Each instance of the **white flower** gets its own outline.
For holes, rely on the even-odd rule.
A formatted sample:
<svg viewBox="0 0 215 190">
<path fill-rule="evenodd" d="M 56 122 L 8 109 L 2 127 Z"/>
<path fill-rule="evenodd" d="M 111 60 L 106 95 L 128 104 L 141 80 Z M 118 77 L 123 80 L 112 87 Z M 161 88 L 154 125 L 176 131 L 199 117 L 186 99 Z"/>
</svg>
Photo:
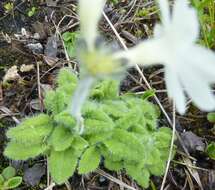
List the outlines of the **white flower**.
<svg viewBox="0 0 215 190">
<path fill-rule="evenodd" d="M 194 104 L 204 111 L 210 111 L 215 109 L 215 99 L 210 87 L 211 83 L 215 82 L 215 54 L 211 51 L 199 45 L 195 44 L 199 34 L 199 28 L 197 15 L 194 9 L 188 6 L 187 0 L 177 0 L 174 5 L 172 15 L 170 12 L 169 5 L 167 0 L 159 0 L 159 4 L 161 9 L 161 15 L 162 25 L 156 25 L 154 31 L 154 38 L 144 41 L 127 52 L 120 53 L 119 57 L 127 58 L 131 63 L 135 63 L 141 65 L 163 64 L 165 68 L 165 79 L 169 97 L 170 97 L 175 101 L 178 112 L 184 115 L 186 108 L 186 94 L 193 100 Z"/>
<path fill-rule="evenodd" d="M 83 120 L 81 116 L 81 111 L 82 107 L 88 96 L 91 87 L 96 80 L 106 77 L 110 77 L 117 76 L 125 70 L 125 67 L 122 67 L 120 60 L 113 57 L 114 54 L 110 51 L 108 47 L 106 47 L 101 43 L 98 48 L 97 42 L 99 38 L 98 29 L 98 22 L 102 14 L 102 10 L 106 0 L 79 0 L 79 5 L 80 27 L 81 39 L 84 45 L 83 47 L 79 47 L 79 53 L 78 57 L 80 64 L 80 80 L 72 98 L 71 102 L 72 102 L 70 110 L 71 115 L 73 115 L 76 119 L 80 129 L 80 133 L 82 133 L 84 128 L 83 124 Z"/>
<path fill-rule="evenodd" d="M 88 47 L 91 50 L 95 48 L 95 41 L 98 36 L 97 28 L 98 22 L 102 14 L 102 10 L 105 3 L 105 0 L 79 0 L 79 9 L 80 25 L 82 38 L 85 40 Z"/>
</svg>

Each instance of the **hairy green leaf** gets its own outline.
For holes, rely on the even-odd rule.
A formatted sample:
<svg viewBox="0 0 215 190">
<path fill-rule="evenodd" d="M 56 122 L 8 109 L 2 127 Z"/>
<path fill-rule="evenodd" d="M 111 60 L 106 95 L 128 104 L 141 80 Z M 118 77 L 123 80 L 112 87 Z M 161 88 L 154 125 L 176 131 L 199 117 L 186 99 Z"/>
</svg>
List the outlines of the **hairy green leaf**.
<svg viewBox="0 0 215 190">
<path fill-rule="evenodd" d="M 76 168 L 77 163 L 79 155 L 77 155 L 77 153 L 74 149 L 70 148 L 63 151 L 56 151 L 52 150 L 48 159 L 49 168 L 53 179 L 57 184 L 61 184 L 65 182 L 72 176 Z"/>
<path fill-rule="evenodd" d="M 27 145 L 12 141 L 10 141 L 7 145 L 6 149 L 4 151 L 4 155 L 10 158 L 10 159 L 17 160 L 26 160 L 30 158 L 33 158 L 43 153 L 47 150 L 48 147 L 45 145 L 44 144 L 32 145 L 27 146 Z"/>
<path fill-rule="evenodd" d="M 70 147 L 74 138 L 70 130 L 65 128 L 66 127 L 61 126 L 57 126 L 54 130 L 50 138 L 49 142 L 52 147 L 53 145 L 54 150 L 57 151 L 62 151 Z"/>
<path fill-rule="evenodd" d="M 149 185 L 149 179 L 150 175 L 147 169 L 143 169 L 138 167 L 137 165 L 129 164 L 127 163 L 125 166 L 126 171 L 128 175 L 130 175 L 133 179 L 137 181 L 137 183 L 141 185 L 142 187 L 147 188 Z"/>
<path fill-rule="evenodd" d="M 76 125 L 76 121 L 75 120 L 71 115 L 71 113 L 70 115 L 67 111 L 63 111 L 65 112 L 62 112 L 58 114 L 55 116 L 54 117 L 55 122 L 59 125 L 65 126 L 66 127 L 70 129 L 74 129 Z"/>
<path fill-rule="evenodd" d="M 4 177 L 0 174 L 0 188 L 2 184 L 3 186 L 4 181 L 5 181 Z"/>
<path fill-rule="evenodd" d="M 107 169 L 114 171 L 119 171 L 123 169 L 123 161 L 113 161 L 110 156 L 108 159 L 106 156 L 105 159 L 104 164 Z"/>
<path fill-rule="evenodd" d="M 80 160 L 78 170 L 80 174 L 85 174 L 93 171 L 98 168 L 100 161 L 100 155 L 95 146 L 91 147 L 89 147 L 83 154 Z"/>
<path fill-rule="evenodd" d="M 68 68 L 67 69 L 63 68 L 65 69 L 61 69 L 58 75 L 57 82 L 59 86 L 70 85 L 74 84 L 76 85 L 78 81 L 78 79 L 76 75 L 72 70 Z"/>
<path fill-rule="evenodd" d="M 72 147 L 76 150 L 82 151 L 89 145 L 88 141 L 87 141 L 83 138 L 80 136 L 76 135 L 75 137 L 74 135 L 74 139 L 72 143 Z"/>
<path fill-rule="evenodd" d="M 63 91 L 57 90 L 55 91 L 48 91 L 45 96 L 45 100 L 44 101 L 45 107 L 47 110 L 48 111 L 55 115 L 56 114 L 60 113 L 60 112 L 64 111 L 64 110 L 66 107 L 68 103 L 68 95 L 66 95 Z"/>
<path fill-rule="evenodd" d="M 91 94 L 91 98 L 94 99 L 100 100 L 109 99 L 113 99 L 117 98 L 117 97 L 119 93 L 119 82 L 114 80 L 105 80 L 96 85 L 94 89 L 92 90 Z"/>
<path fill-rule="evenodd" d="M 44 142 L 47 137 L 48 137 L 52 130 L 53 129 L 52 122 L 49 116 L 44 114 L 40 114 L 40 115 L 30 118 L 27 119 L 20 124 L 16 127 L 12 128 L 9 129 L 7 133 L 7 137 L 13 139 L 11 140 L 16 141 L 20 143 L 29 144 L 27 145 L 32 144 L 32 145 L 37 144 Z"/>
</svg>

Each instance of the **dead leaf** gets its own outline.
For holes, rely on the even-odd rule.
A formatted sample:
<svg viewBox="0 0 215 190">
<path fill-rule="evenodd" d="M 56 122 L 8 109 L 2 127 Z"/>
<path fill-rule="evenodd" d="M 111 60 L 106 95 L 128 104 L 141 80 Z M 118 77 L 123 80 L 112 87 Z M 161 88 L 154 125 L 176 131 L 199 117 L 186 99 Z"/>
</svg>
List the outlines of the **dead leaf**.
<svg viewBox="0 0 215 190">
<path fill-rule="evenodd" d="M 199 151 L 203 152 L 204 151 L 206 146 L 204 142 L 203 143 L 203 138 L 200 137 L 194 134 L 193 132 L 189 131 L 187 132 L 185 132 L 181 134 L 181 138 L 185 146 L 190 153 L 195 153 L 193 152 Z"/>
<path fill-rule="evenodd" d="M 10 68 L 8 70 L 5 75 L 3 79 L 3 83 L 10 81 L 14 81 L 20 78 L 21 78 L 19 74 L 18 75 L 18 70 L 16 65 L 15 65 Z"/>
<path fill-rule="evenodd" d="M 38 33 L 41 40 L 42 40 L 46 39 L 49 33 L 49 24 L 47 23 L 43 23 L 36 21 L 38 22 L 36 22 L 32 25 L 35 32 L 36 33 Z"/>
<path fill-rule="evenodd" d="M 47 7 L 48 6 L 56 6 L 59 1 L 60 0 L 46 0 Z"/>
<path fill-rule="evenodd" d="M 29 168 L 24 171 L 24 181 L 29 185 L 33 187 L 34 186 L 38 185 L 43 175 L 45 175 L 46 169 L 45 165 L 43 164 L 35 164 L 33 167 Z"/>
<path fill-rule="evenodd" d="M 44 98 L 46 93 L 46 92 L 52 90 L 52 86 L 48 84 L 40 84 L 41 89 L 41 93 Z"/>
<path fill-rule="evenodd" d="M 20 68 L 20 71 L 23 72 L 28 72 L 34 70 L 34 65 L 32 64 L 28 65 L 22 64 Z"/>
<path fill-rule="evenodd" d="M 58 62 L 58 58 L 54 58 L 46 56 L 43 56 L 44 60 L 48 65 L 52 67 L 53 66 Z"/>
<path fill-rule="evenodd" d="M 30 107 L 35 110 L 39 111 L 40 109 L 40 100 L 38 99 L 32 99 L 30 103 Z"/>
<path fill-rule="evenodd" d="M 45 50 L 45 56 L 47 56 L 55 59 L 57 56 L 57 49 L 58 51 L 57 47 L 58 49 L 57 43 L 57 39 L 56 35 L 52 35 L 54 36 L 48 38 Z"/>
<path fill-rule="evenodd" d="M 194 168 L 192 167 L 193 165 L 191 161 L 189 161 L 191 160 L 187 158 L 183 156 L 182 155 L 183 160 L 186 165 L 189 172 L 195 180 L 199 186 L 201 190 L 203 190 L 203 187 L 199 176 L 198 171 Z"/>
</svg>

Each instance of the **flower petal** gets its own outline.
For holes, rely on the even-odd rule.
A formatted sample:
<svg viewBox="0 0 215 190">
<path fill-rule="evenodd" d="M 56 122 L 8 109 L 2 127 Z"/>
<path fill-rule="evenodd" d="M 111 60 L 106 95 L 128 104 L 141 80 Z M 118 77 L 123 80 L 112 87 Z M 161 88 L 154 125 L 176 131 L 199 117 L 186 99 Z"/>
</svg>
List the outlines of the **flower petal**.
<svg viewBox="0 0 215 190">
<path fill-rule="evenodd" d="M 79 0 L 79 12 L 80 20 L 81 34 L 85 41 L 86 41 L 88 48 L 93 49 L 96 38 L 98 34 L 97 33 L 97 25 L 100 18 L 102 14 L 102 10 L 105 3 L 105 0 Z"/>
<path fill-rule="evenodd" d="M 188 55 L 190 65 L 192 65 L 193 69 L 194 69 L 206 80 L 211 83 L 215 82 L 215 54 L 214 52 L 210 50 L 205 48 L 198 45 L 196 45 L 191 48 L 190 49 L 188 53 L 189 53 L 189 57 Z"/>
<path fill-rule="evenodd" d="M 158 0 L 159 8 L 160 6 L 161 16 L 161 20 L 164 26 L 168 26 L 170 22 L 170 13 L 169 4 L 167 0 Z"/>
<path fill-rule="evenodd" d="M 122 51 L 118 53 L 115 54 L 115 57 L 119 58 L 123 58 L 128 60 L 132 67 L 135 64 L 148 66 L 149 65 L 160 64 L 164 63 L 166 53 L 162 52 L 165 50 L 165 47 L 162 40 L 160 39 L 150 39 L 144 41 L 132 48 L 131 48 L 127 51 Z"/>
<path fill-rule="evenodd" d="M 187 43 L 196 41 L 197 37 L 198 39 L 199 31 L 199 27 L 197 13 L 194 9 L 188 6 L 188 4 L 187 0 L 177 0 L 173 8 L 172 23 L 171 29 L 171 33 L 173 33 L 175 34 L 175 38 L 178 38 L 179 40 L 183 39 L 183 42 Z"/>
<path fill-rule="evenodd" d="M 155 24 L 153 31 L 154 37 L 157 38 L 161 37 L 164 31 L 163 32 L 163 28 L 162 25 L 158 24 Z"/>
<path fill-rule="evenodd" d="M 193 67 L 188 67 L 188 63 L 187 62 L 186 67 L 181 67 L 180 72 L 180 80 L 181 80 L 186 91 L 193 101 L 201 110 L 206 111 L 211 111 L 215 109 L 215 97 L 214 97 L 212 92 L 211 91 L 209 83 L 197 73 L 191 68 Z"/>
<path fill-rule="evenodd" d="M 166 66 L 165 69 L 165 80 L 168 93 L 169 97 L 174 99 L 176 106 L 177 109 L 180 114 L 184 114 L 186 110 L 186 98 L 179 80 L 176 72 L 170 66 Z"/>
</svg>

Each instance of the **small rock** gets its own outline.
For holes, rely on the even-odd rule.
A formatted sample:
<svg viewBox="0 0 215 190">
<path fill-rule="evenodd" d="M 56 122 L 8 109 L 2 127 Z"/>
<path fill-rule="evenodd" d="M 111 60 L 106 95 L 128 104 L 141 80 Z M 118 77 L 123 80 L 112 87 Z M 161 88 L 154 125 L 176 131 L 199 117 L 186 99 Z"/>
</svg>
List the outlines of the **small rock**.
<svg viewBox="0 0 215 190">
<path fill-rule="evenodd" d="M 30 49 L 33 53 L 38 54 L 42 54 L 43 52 L 43 47 L 41 43 L 29 43 L 31 44 L 27 44 L 26 47 Z"/>
</svg>

